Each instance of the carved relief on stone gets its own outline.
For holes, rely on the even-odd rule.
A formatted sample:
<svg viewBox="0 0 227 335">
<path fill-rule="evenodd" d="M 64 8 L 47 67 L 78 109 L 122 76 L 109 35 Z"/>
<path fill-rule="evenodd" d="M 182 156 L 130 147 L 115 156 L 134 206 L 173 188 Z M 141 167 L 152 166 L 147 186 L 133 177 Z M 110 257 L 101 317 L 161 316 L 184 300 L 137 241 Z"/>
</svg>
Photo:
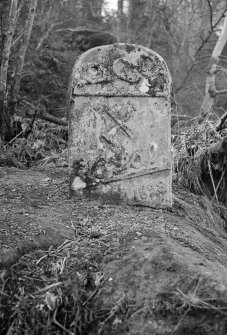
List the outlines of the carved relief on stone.
<svg viewBox="0 0 227 335">
<path fill-rule="evenodd" d="M 106 199 L 124 201 L 158 207 L 171 206 L 171 165 L 170 142 L 170 108 L 169 95 L 171 79 L 166 64 L 160 56 L 148 49 L 133 45 L 121 44 L 92 49 L 82 55 L 74 68 L 72 84 L 72 102 L 70 118 L 70 140 L 69 145 L 71 188 L 74 193 L 97 196 Z"/>
</svg>

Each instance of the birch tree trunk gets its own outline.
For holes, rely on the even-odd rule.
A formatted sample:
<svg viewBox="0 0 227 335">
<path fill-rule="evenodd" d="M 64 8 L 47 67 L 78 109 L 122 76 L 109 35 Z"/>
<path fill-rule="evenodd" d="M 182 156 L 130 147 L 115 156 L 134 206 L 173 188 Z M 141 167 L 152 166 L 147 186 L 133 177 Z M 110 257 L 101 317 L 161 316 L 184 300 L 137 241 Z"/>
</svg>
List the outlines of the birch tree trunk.
<svg viewBox="0 0 227 335">
<path fill-rule="evenodd" d="M 10 53 L 14 31 L 15 29 L 17 13 L 17 6 L 18 0 L 11 0 L 10 6 L 9 17 L 8 22 L 9 24 L 3 44 L 1 61 L 0 74 L 0 137 L 3 142 L 5 141 L 6 123 L 7 114 L 8 112 L 6 107 L 7 105 L 7 78 L 8 68 Z"/>
<path fill-rule="evenodd" d="M 118 0 L 118 15 L 121 17 L 123 14 L 123 10 L 124 0 Z"/>
<path fill-rule="evenodd" d="M 27 0 L 28 10 L 28 16 L 25 25 L 24 33 L 22 38 L 15 67 L 14 73 L 14 77 L 12 89 L 12 101 L 13 107 L 15 107 L 17 100 L 20 88 L 21 79 L 24 63 L 26 53 L 29 43 L 31 33 L 33 25 L 36 9 L 37 4 L 37 0 Z"/>
<path fill-rule="evenodd" d="M 118 41 L 119 41 L 119 37 L 120 38 L 123 27 L 123 18 L 124 20 L 123 12 L 124 0 L 118 0 L 117 14 L 116 25 L 116 32 L 118 37 Z"/>
<path fill-rule="evenodd" d="M 200 109 L 198 122 L 200 123 L 209 118 L 210 115 L 212 111 L 212 108 L 214 101 L 216 95 L 222 93 L 227 92 L 227 90 L 223 90 L 219 91 L 216 88 L 215 80 L 217 71 L 219 70 L 218 63 L 223 50 L 225 45 L 227 41 L 227 14 L 225 17 L 223 28 L 221 33 L 216 44 L 212 53 L 211 59 L 207 76 L 206 81 L 205 95 L 203 103 Z"/>
</svg>

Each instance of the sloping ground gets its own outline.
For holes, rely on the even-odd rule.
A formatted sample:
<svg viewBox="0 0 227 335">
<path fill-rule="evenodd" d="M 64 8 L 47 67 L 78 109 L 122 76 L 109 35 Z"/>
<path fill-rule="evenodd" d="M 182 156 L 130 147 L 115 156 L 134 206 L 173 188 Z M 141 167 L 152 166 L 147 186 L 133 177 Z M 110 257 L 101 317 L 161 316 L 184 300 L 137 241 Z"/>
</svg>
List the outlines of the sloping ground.
<svg viewBox="0 0 227 335">
<path fill-rule="evenodd" d="M 142 207 L 119 206 L 80 199 L 69 199 L 67 169 L 40 169 L 20 170 L 13 168 L 0 168 L 0 270 L 0 283 L 1 287 L 0 302 L 0 334 L 137 334 L 218 334 L 227 334 L 227 238 L 223 221 L 206 198 L 195 196 L 178 187 L 174 187 L 174 206 L 172 211 L 165 211 Z"/>
</svg>

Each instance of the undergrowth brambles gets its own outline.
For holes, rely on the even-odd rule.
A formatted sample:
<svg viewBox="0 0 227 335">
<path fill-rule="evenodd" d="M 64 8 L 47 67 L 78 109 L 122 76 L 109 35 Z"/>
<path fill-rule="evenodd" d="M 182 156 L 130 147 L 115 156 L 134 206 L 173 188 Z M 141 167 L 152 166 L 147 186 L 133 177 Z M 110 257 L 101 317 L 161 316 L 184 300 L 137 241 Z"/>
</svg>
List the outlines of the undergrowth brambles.
<svg viewBox="0 0 227 335">
<path fill-rule="evenodd" d="M 107 324 L 117 320 L 121 323 L 120 319 L 125 318 L 129 311 L 130 302 L 123 296 L 114 306 L 103 306 L 102 299 L 98 297 L 104 283 L 110 278 L 99 271 L 98 267 L 92 265 L 88 268 L 82 268 L 78 265 L 78 271 L 70 267 L 70 257 L 73 257 L 72 253 L 76 242 L 66 241 L 55 249 L 50 249 L 40 258 L 40 253 L 36 252 L 31 253 L 24 256 L 10 268 L 1 271 L 0 276 L 0 285 L 1 289 L 0 302 L 0 315 L 1 325 L 0 334 L 50 334 L 69 334 L 73 335 L 102 334 Z"/>
<path fill-rule="evenodd" d="M 227 147 L 225 143 L 226 135 L 226 128 L 222 129 L 220 132 L 216 130 L 214 122 L 209 121 L 198 125 L 193 125 L 187 128 L 175 128 L 173 131 L 172 141 L 173 145 L 173 156 L 174 160 L 173 177 L 175 182 L 183 184 L 188 190 L 198 194 L 202 194 L 214 199 L 217 203 L 221 202 L 226 204 L 227 180 L 226 168 L 227 160 Z"/>
<path fill-rule="evenodd" d="M 225 143 L 226 133 L 226 129 L 223 125 L 220 130 L 212 120 L 205 123 L 199 124 L 186 127 L 176 124 L 172 131 L 173 173 L 173 181 L 184 185 L 188 190 L 197 194 L 205 195 L 212 199 L 219 205 L 220 202 L 226 205 L 227 201 L 227 178 L 226 173 L 227 151 Z M 68 166 L 68 149 L 67 151 L 68 130 L 66 126 L 57 125 L 47 121 L 41 120 L 35 120 L 30 130 L 31 120 L 27 118 L 19 118 L 16 122 L 20 121 L 22 131 L 6 145 L 1 145 L 0 166 L 8 165 L 22 168 L 37 165 Z M 222 148 L 218 147 L 222 140 L 223 143 Z"/>
<path fill-rule="evenodd" d="M 0 165 L 10 165 L 20 167 L 30 167 L 38 163 L 45 164 L 52 162 L 58 166 L 67 166 L 67 148 L 68 132 L 67 127 L 56 125 L 47 121 L 39 120 L 35 121 L 32 126 L 31 132 L 26 137 L 26 133 L 30 126 L 30 119 L 21 119 L 22 132 L 7 144 L 1 146 L 2 148 L 0 159 Z"/>
</svg>

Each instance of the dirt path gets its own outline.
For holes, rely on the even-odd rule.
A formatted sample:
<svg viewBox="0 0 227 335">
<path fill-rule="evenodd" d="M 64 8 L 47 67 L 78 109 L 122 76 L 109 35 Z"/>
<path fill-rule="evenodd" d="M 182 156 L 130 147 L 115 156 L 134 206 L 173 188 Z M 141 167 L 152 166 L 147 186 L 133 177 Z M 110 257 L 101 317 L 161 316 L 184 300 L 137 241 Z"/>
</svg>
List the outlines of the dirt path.
<svg viewBox="0 0 227 335">
<path fill-rule="evenodd" d="M 177 190 L 178 193 L 172 213 L 165 211 L 148 208 L 110 205 L 102 204 L 98 202 L 79 199 L 70 199 L 68 195 L 68 168 L 58 168 L 21 170 L 14 168 L 0 168 L 0 175 L 0 238 L 1 262 L 17 248 L 22 250 L 32 248 L 33 243 L 37 247 L 48 247 L 52 244 L 56 245 L 66 239 L 73 240 L 79 236 L 98 238 L 104 236 L 113 242 L 116 247 L 123 239 L 131 240 L 144 236 L 144 229 L 158 232 L 163 231 L 181 244 L 203 253 L 211 260 L 217 259 L 227 266 L 227 247 L 223 223 L 206 202 L 183 190 Z M 186 227 L 185 232 L 181 229 L 182 222 Z M 203 246 L 204 235 L 208 239 Z M 213 249 L 212 243 L 217 243 Z"/>
<path fill-rule="evenodd" d="M 155 227 L 160 225 L 164 219 L 163 212 L 160 216 L 160 211 L 144 208 L 139 208 L 126 206 L 104 205 L 95 201 L 89 201 L 78 199 L 69 199 L 68 192 L 68 170 L 63 168 L 61 169 L 39 169 L 21 170 L 14 168 L 0 169 L 0 182 L 1 186 L 0 195 L 0 211 L 2 214 L 0 218 L 0 247 L 1 253 L 0 260 L 0 264 L 6 262 L 13 262 L 16 253 L 22 254 L 33 248 L 47 248 L 52 245 L 57 245 L 66 239 L 75 240 L 78 236 L 93 239 L 101 237 L 108 241 L 108 246 L 112 243 L 115 249 L 124 238 L 130 239 L 132 234 L 134 238 L 142 236 L 141 229 L 145 227 L 149 228 L 151 224 Z"/>
<path fill-rule="evenodd" d="M 68 268 L 74 268 L 73 272 L 92 268 L 101 269 L 109 275 L 111 279 L 103 290 L 103 304 L 116 306 L 119 297 L 126 296 L 133 304 L 136 311 L 143 310 L 124 324 L 131 334 L 172 334 L 175 328 L 180 329 L 178 323 L 185 311 L 183 307 L 180 315 L 174 302 L 172 311 L 166 310 L 167 306 L 158 297 L 166 292 L 178 292 L 177 298 L 184 307 L 197 306 L 195 300 L 185 303 L 184 292 L 191 291 L 217 299 L 222 299 L 227 306 L 227 238 L 223 221 L 215 211 L 210 202 L 204 198 L 195 196 L 182 189 L 174 188 L 174 205 L 172 211 L 167 211 L 141 207 L 120 206 L 79 199 L 68 199 L 68 169 L 39 169 L 21 170 L 13 168 L 0 168 L 0 269 L 12 264 L 27 252 L 43 250 L 61 244 L 66 240 L 71 241 L 71 256 L 68 262 Z M 216 313 L 218 326 L 213 325 L 208 327 L 208 331 L 200 334 L 225 334 L 225 322 L 215 306 L 210 309 Z M 112 323 L 103 334 L 129 334 L 118 327 L 120 321 L 113 318 Z M 150 310 L 155 302 L 160 311 L 149 316 L 145 306 Z M 186 324 L 193 324 L 195 316 L 187 313 Z M 163 313 L 172 313 L 170 318 L 165 319 L 165 325 L 160 326 L 157 321 L 163 323 Z M 166 298 L 169 304 L 172 300 L 171 294 Z M 175 319 L 174 313 L 178 313 L 178 320 Z M 191 333 L 198 331 L 190 328 Z M 207 321 L 201 321 L 204 327 Z M 181 334 L 187 334 L 182 330 Z M 112 325 L 116 321 L 116 326 Z"/>
</svg>

